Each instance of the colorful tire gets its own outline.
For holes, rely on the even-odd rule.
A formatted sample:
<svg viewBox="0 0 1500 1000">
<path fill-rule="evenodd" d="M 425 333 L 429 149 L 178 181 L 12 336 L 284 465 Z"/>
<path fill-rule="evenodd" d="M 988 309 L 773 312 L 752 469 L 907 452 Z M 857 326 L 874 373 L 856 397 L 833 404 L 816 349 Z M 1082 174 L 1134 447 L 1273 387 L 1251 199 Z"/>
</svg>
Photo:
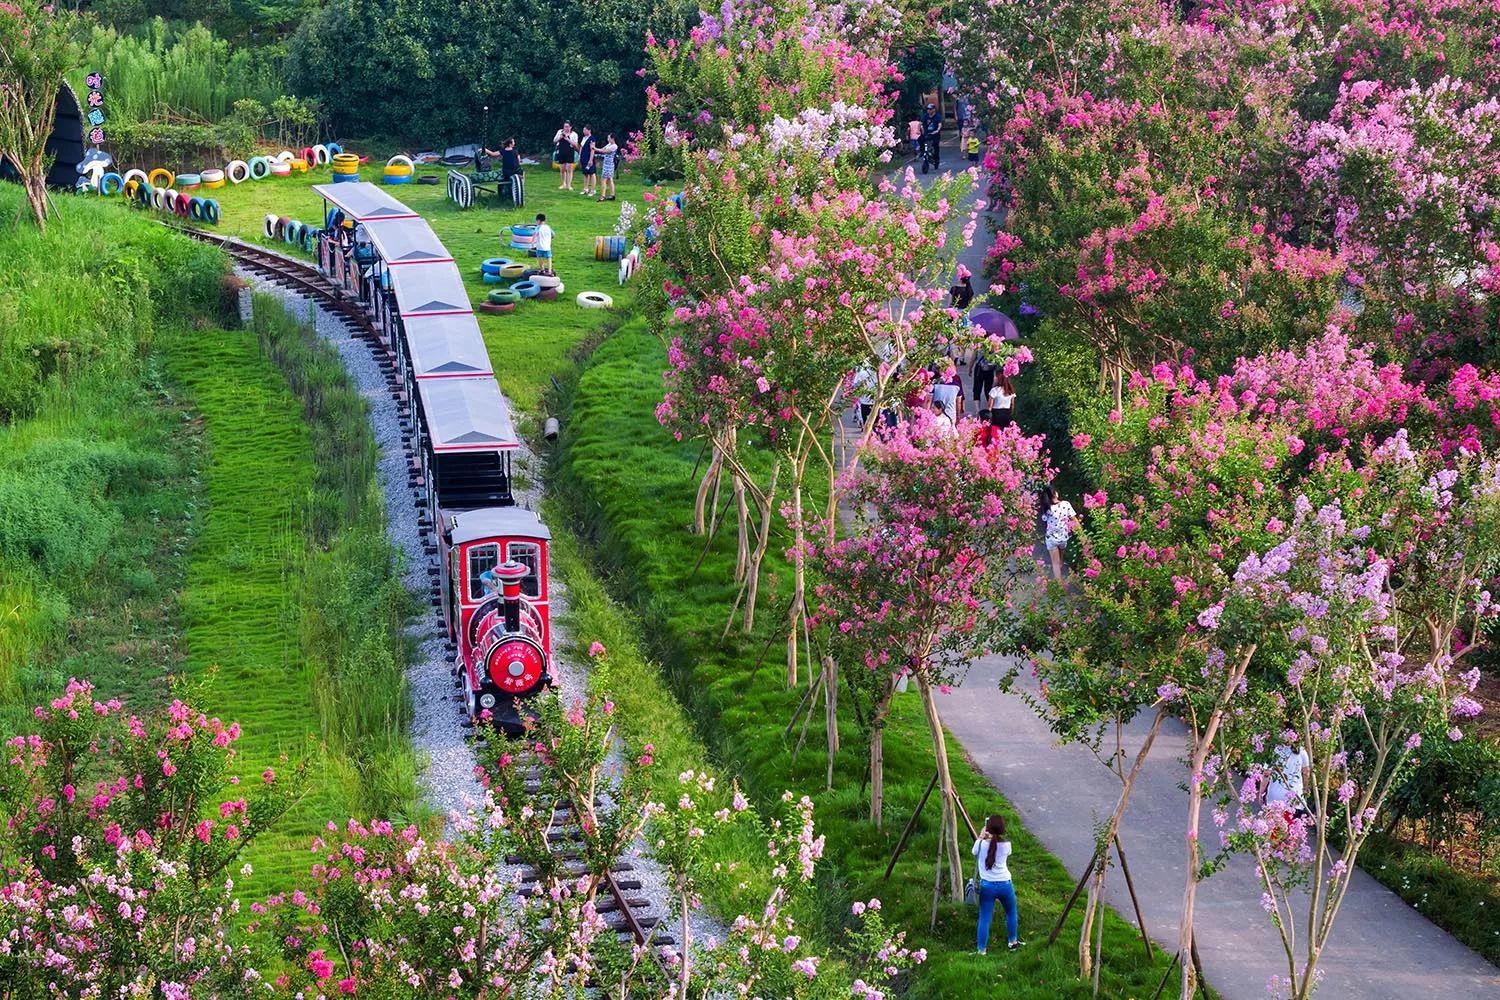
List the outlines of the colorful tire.
<svg viewBox="0 0 1500 1000">
<path fill-rule="evenodd" d="M 233 160 L 225 166 L 225 175 L 230 183 L 237 185 L 249 179 L 250 171 L 248 164 L 242 160 Z"/>
<path fill-rule="evenodd" d="M 494 303 L 513 303 L 517 302 L 521 299 L 521 295 L 512 288 L 493 290 L 487 294 L 487 301 Z"/>
<path fill-rule="evenodd" d="M 410 175 L 404 176 L 400 176 L 384 175 L 382 180 L 385 185 L 400 185 L 409 184 L 412 179 Z"/>
<path fill-rule="evenodd" d="M 292 220 L 283 229 L 282 237 L 284 242 L 289 245 L 300 245 L 302 224 L 298 221 Z"/>
<path fill-rule="evenodd" d="M 220 220 L 220 209 L 217 200 L 209 197 L 203 200 L 203 221 L 210 225 L 217 225 Z"/>
<path fill-rule="evenodd" d="M 101 177 L 98 192 L 101 196 L 109 196 L 121 193 L 125 185 L 125 180 L 120 174 L 113 172 L 108 172 Z"/>
<path fill-rule="evenodd" d="M 482 282 L 488 285 L 500 284 L 507 280 L 496 273 L 483 273 L 481 277 Z"/>
<path fill-rule="evenodd" d="M 404 167 L 406 173 L 412 173 L 415 169 L 414 161 L 409 157 L 403 154 L 396 154 L 388 159 L 386 163 L 387 169 Z"/>
<path fill-rule="evenodd" d="M 159 190 L 161 196 L 159 204 L 154 201 L 153 206 L 170 213 L 175 213 L 177 209 L 177 203 L 179 196 L 175 190 L 169 189 L 162 191 Z"/>
<path fill-rule="evenodd" d="M 536 274 L 530 279 L 543 289 L 555 289 L 561 284 L 561 280 L 556 274 Z"/>
<path fill-rule="evenodd" d="M 320 167 L 328 164 L 331 156 L 328 147 L 322 144 L 316 144 L 309 148 L 311 152 L 310 162 Z"/>
<path fill-rule="evenodd" d="M 333 183 L 353 183 L 361 181 L 359 173 L 347 174 L 341 174 L 337 173 L 332 176 Z"/>
<path fill-rule="evenodd" d="M 269 159 L 263 156 L 255 156 L 248 161 L 248 174 L 251 180 L 260 181 L 268 177 L 271 172 L 271 164 Z"/>
<path fill-rule="evenodd" d="M 279 241 L 284 241 L 287 227 L 291 224 L 291 220 L 286 217 L 278 217 L 275 223 L 273 231 L 273 238 Z"/>
<path fill-rule="evenodd" d="M 263 220 L 263 233 L 266 238 L 274 238 L 277 221 L 277 216 L 273 214 L 267 213 Z"/>
<path fill-rule="evenodd" d="M 318 232 L 308 225 L 304 230 L 301 248 L 308 253 L 315 253 L 317 249 L 317 242 Z"/>
<path fill-rule="evenodd" d="M 598 236 L 595 241 L 594 258 L 600 261 L 617 261 L 624 255 L 624 238 L 619 236 Z"/>
<path fill-rule="evenodd" d="M 188 190 L 193 189 L 201 185 L 202 179 L 200 174 L 187 173 L 177 175 L 176 180 L 176 186 L 178 190 Z"/>
<path fill-rule="evenodd" d="M 586 291 L 578 294 L 575 299 L 578 306 L 585 309 L 612 309 L 613 301 L 609 295 L 600 292 Z"/>
<path fill-rule="evenodd" d="M 150 182 L 146 172 L 137 168 L 134 168 L 126 171 L 123 175 L 124 180 L 127 184 L 134 180 L 139 184 L 145 184 Z"/>
<path fill-rule="evenodd" d="M 201 176 L 204 187 L 217 189 L 222 187 L 226 184 L 225 171 L 215 168 L 210 168 L 202 171 Z"/>
<path fill-rule="evenodd" d="M 271 161 L 270 166 L 270 171 L 272 176 L 284 177 L 290 175 L 292 171 L 291 163 L 289 159 L 288 161 Z"/>
<path fill-rule="evenodd" d="M 520 280 L 528 269 L 525 264 L 519 263 L 507 263 L 500 268 L 499 273 L 501 277 L 507 280 Z"/>
<path fill-rule="evenodd" d="M 309 160 L 299 157 L 292 160 L 290 164 L 293 172 L 303 173 L 307 172 L 309 168 Z"/>
<path fill-rule="evenodd" d="M 166 196 L 169 189 L 161 187 L 153 187 L 149 201 L 151 207 L 161 210 L 165 208 L 166 204 Z"/>
<path fill-rule="evenodd" d="M 331 160 L 335 156 L 343 152 L 343 148 L 339 143 L 331 142 L 326 145 L 325 150 Z"/>
<path fill-rule="evenodd" d="M 190 212 L 193 202 L 197 199 L 184 195 L 179 195 L 176 202 L 176 214 L 183 219 L 191 219 Z"/>
<path fill-rule="evenodd" d="M 315 155 L 313 147 L 309 146 L 301 149 L 297 157 L 309 164 L 315 162 Z"/>
<path fill-rule="evenodd" d="M 558 297 L 558 289 L 554 287 L 552 288 L 543 288 L 536 297 L 540 301 L 555 301 Z"/>
<path fill-rule="evenodd" d="M 358 157 L 353 154 L 339 153 L 332 157 L 333 172 L 337 174 L 357 173 L 360 162 Z"/>
<path fill-rule="evenodd" d="M 535 297 L 542 291 L 541 287 L 533 281 L 520 281 L 512 286 L 512 290 L 523 298 L 531 298 Z"/>
<path fill-rule="evenodd" d="M 175 178 L 174 174 L 170 171 L 163 168 L 155 168 L 147 176 L 147 181 L 155 188 L 168 188 L 173 185 Z"/>
<path fill-rule="evenodd" d="M 516 308 L 516 302 L 507 302 L 499 303 L 485 301 L 487 302 L 480 303 L 478 308 L 482 312 L 492 314 L 501 314 L 514 312 Z"/>
<path fill-rule="evenodd" d="M 481 274 L 492 274 L 499 275 L 504 267 L 511 265 L 513 262 L 507 258 L 498 257 L 486 259 L 481 262 Z"/>
<path fill-rule="evenodd" d="M 188 216 L 192 221 L 202 222 L 202 212 L 201 201 L 196 197 L 190 197 L 188 200 Z"/>
<path fill-rule="evenodd" d="M 141 181 L 134 179 L 126 179 L 123 185 L 121 193 L 123 197 L 130 200 L 134 199 L 138 190 L 142 183 Z"/>
</svg>

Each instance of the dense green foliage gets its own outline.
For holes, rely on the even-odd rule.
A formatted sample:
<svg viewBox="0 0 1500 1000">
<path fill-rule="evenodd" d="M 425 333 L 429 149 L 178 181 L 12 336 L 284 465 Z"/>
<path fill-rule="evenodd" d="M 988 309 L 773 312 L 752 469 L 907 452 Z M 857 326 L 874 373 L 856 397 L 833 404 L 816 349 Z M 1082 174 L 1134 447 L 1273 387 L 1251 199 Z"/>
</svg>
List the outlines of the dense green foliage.
<svg viewBox="0 0 1500 1000">
<path fill-rule="evenodd" d="M 653 650 L 670 670 L 675 689 L 714 752 L 763 804 L 785 787 L 814 796 L 827 840 L 824 920 L 837 928 L 850 899 L 880 895 L 888 918 L 917 932 L 917 942 L 933 952 L 912 985 L 913 997 L 992 996 L 1002 980 L 1006 996 L 1024 1000 L 1088 995 L 1089 986 L 1077 981 L 1071 947 L 1043 948 L 1041 941 L 1073 885 L 1069 875 L 1018 822 L 1010 826 L 1024 937 L 1034 945 L 997 962 L 973 956 L 973 918 L 962 904 L 943 903 L 938 910 L 936 935 L 927 935 L 939 811 L 930 804 L 890 881 L 881 876 L 901 829 L 932 774 L 934 761 L 915 696 L 898 697 L 886 737 L 886 798 L 892 822 L 879 832 L 867 820 L 867 803 L 860 787 L 864 758 L 850 717 L 833 792 L 824 792 L 825 757 L 821 737 L 811 736 L 799 757 L 784 730 L 802 693 L 782 686 L 777 665 L 759 660 L 765 634 L 719 640 L 734 597 L 734 542 L 727 534 L 717 539 L 695 570 L 704 541 L 684 530 L 694 493 L 697 444 L 675 443 L 654 417 L 664 350 L 639 319 L 629 322 L 598 348 L 579 380 L 569 416 L 570 440 L 558 481 L 575 527 L 586 533 L 624 600 L 649 624 Z M 1103 996 L 1147 996 L 1161 977 L 1165 962 L 1146 963 L 1129 927 L 1111 914 L 1104 941 L 1112 962 L 1103 970 Z M 972 815 L 997 807 L 1015 815 L 977 770 L 955 761 L 955 782 Z M 771 580 L 769 604 L 784 606 L 788 580 Z M 1062 940 L 1077 936 L 1076 912 Z"/>
<path fill-rule="evenodd" d="M 494 0 L 334 0 L 305 19 L 288 46 L 286 74 L 299 94 L 320 100 L 338 132 L 353 135 L 382 135 L 425 146 L 517 136 L 528 149 L 547 144 L 563 119 L 620 134 L 638 128 L 644 116 L 645 96 L 634 75 L 643 62 L 640 43 L 647 31 L 677 36 L 698 5 L 688 0 L 671 0 L 645 5 L 628 0 L 601 0 L 588 4 L 551 0 L 515 4 Z M 488 135 L 483 107 L 489 105 Z"/>
<path fill-rule="evenodd" d="M 196 21 L 204 23 L 220 35 L 239 43 L 268 41 L 282 36 L 294 29 L 299 21 L 317 7 L 317 0 L 98 0 L 90 6 L 103 23 L 123 28 L 136 26 L 155 19 L 178 23 Z"/>
</svg>

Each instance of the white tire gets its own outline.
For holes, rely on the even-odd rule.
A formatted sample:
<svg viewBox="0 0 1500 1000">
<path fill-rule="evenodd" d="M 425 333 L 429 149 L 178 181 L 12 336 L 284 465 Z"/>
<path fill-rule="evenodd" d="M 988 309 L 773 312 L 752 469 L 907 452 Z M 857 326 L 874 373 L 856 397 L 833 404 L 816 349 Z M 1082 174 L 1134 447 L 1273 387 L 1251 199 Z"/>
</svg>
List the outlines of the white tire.
<svg viewBox="0 0 1500 1000">
<path fill-rule="evenodd" d="M 266 238 L 270 239 L 274 238 L 276 225 L 278 220 L 278 216 L 274 214 L 266 214 L 263 223 L 263 232 Z"/>
<path fill-rule="evenodd" d="M 169 189 L 162 193 L 161 204 L 157 206 L 170 213 L 176 213 L 179 195 L 177 191 Z"/>
<path fill-rule="evenodd" d="M 589 291 L 585 291 L 577 295 L 575 300 L 578 306 L 585 309 L 611 309 L 613 305 L 612 297 L 604 293 Z"/>
<path fill-rule="evenodd" d="M 123 175 L 122 186 L 126 183 L 133 179 L 137 180 L 140 184 L 144 184 L 148 183 L 148 175 L 144 170 L 138 169 L 130 169 Z"/>
<path fill-rule="evenodd" d="M 225 166 L 225 175 L 230 182 L 237 185 L 249 179 L 249 166 L 245 160 L 233 160 Z"/>
<path fill-rule="evenodd" d="M 414 161 L 409 157 L 403 154 L 396 154 L 389 158 L 386 165 L 387 167 L 396 166 L 404 166 L 408 173 L 414 171 L 415 167 Z"/>
<path fill-rule="evenodd" d="M 557 289 L 561 284 L 561 280 L 557 275 L 538 274 L 534 274 L 531 279 L 542 289 Z"/>
<path fill-rule="evenodd" d="M 295 154 L 288 150 L 284 150 L 269 158 L 275 162 L 289 163 L 296 158 Z"/>
<path fill-rule="evenodd" d="M 318 166 L 326 166 L 330 159 L 330 155 L 326 146 L 322 144 L 316 144 L 311 147 L 314 154 L 314 163 Z"/>
</svg>

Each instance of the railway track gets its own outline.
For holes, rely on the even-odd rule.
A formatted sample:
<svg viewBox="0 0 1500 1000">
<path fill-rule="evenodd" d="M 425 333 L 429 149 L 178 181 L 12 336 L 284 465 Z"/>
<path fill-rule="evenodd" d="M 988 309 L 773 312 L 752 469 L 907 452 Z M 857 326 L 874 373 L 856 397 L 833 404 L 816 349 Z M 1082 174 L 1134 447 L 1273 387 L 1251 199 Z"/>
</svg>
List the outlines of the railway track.
<svg viewBox="0 0 1500 1000">
<path fill-rule="evenodd" d="M 440 607 L 441 570 L 437 560 L 438 545 L 434 527 L 427 516 L 420 465 L 416 453 L 413 402 L 407 395 L 396 367 L 396 359 L 377 333 L 376 325 L 363 303 L 331 282 L 311 264 L 236 238 L 164 222 L 165 226 L 185 236 L 217 246 L 232 257 L 236 265 L 266 281 L 309 298 L 339 319 L 352 334 L 367 344 L 383 375 L 388 389 L 396 403 L 415 519 L 422 533 L 430 603 L 434 609 Z M 630 862 L 621 861 L 604 873 L 601 883 L 609 895 L 596 901 L 596 910 L 615 933 L 640 945 L 651 945 L 653 953 L 676 944 L 674 937 L 651 933 L 662 918 L 644 911 L 651 909 L 651 901 L 641 894 L 642 884 Z M 520 868 L 520 893 L 529 895 L 539 891 L 540 873 L 517 857 L 506 860 Z M 557 851 L 568 869 L 583 875 L 582 866 L 568 865 L 567 859 L 577 857 L 576 842 L 564 832 L 553 836 Z M 456 659 L 457 649 L 450 641 L 443 647 L 450 661 Z M 446 636 L 446 624 L 438 613 L 439 625 Z M 458 669 L 451 670 L 458 686 Z"/>
</svg>

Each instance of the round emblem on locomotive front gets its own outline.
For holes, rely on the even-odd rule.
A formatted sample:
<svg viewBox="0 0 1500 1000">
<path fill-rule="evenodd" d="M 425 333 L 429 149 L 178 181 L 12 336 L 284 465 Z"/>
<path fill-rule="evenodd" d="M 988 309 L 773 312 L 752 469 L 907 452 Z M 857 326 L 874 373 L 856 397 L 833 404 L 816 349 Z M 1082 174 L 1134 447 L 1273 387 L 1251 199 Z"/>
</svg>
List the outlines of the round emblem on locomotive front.
<svg viewBox="0 0 1500 1000">
<path fill-rule="evenodd" d="M 517 695 L 528 693 L 540 684 L 545 672 L 545 656 L 539 644 L 528 636 L 512 635 L 497 643 L 490 652 L 488 658 L 488 673 L 492 682 L 503 691 Z"/>
</svg>

